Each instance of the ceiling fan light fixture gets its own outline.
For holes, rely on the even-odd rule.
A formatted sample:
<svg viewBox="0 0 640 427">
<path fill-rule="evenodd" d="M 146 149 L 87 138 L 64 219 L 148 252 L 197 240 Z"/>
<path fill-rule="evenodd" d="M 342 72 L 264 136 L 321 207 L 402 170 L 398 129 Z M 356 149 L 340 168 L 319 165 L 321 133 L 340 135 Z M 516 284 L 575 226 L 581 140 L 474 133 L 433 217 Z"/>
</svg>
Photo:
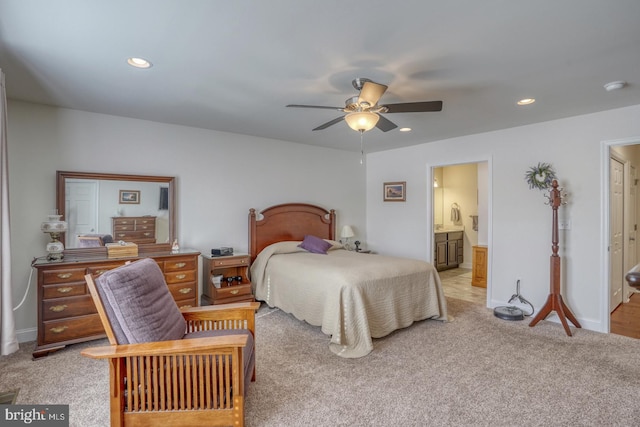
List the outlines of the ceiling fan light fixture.
<svg viewBox="0 0 640 427">
<path fill-rule="evenodd" d="M 345 120 L 350 128 L 356 131 L 368 131 L 374 128 L 379 120 L 379 116 L 377 114 L 370 112 L 354 112 L 346 115 Z"/>
</svg>

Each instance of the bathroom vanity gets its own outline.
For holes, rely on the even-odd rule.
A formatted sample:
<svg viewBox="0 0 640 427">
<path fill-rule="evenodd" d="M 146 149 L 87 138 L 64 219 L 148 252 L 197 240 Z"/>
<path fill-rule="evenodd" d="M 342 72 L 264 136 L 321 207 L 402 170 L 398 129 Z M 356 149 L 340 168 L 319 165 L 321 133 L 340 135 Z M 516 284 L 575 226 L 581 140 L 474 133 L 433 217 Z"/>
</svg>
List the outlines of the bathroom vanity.
<svg viewBox="0 0 640 427">
<path fill-rule="evenodd" d="M 441 271 L 458 267 L 463 261 L 463 255 L 464 251 L 463 242 L 463 230 L 459 229 L 442 228 L 435 230 L 434 238 L 435 244 L 434 264 L 437 271 Z"/>
</svg>

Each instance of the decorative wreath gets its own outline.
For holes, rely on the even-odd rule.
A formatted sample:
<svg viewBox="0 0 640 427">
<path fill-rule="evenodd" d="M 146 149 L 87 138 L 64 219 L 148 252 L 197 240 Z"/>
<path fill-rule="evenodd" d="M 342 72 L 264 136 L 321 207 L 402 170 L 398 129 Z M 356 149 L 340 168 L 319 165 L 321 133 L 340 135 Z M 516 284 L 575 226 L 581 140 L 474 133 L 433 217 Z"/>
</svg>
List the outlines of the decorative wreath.
<svg viewBox="0 0 640 427">
<path fill-rule="evenodd" d="M 538 163 L 538 165 L 530 168 L 525 174 L 525 178 L 528 184 L 530 189 L 536 189 L 543 190 L 551 187 L 552 181 L 556 178 L 556 174 L 553 168 L 550 164 L 546 163 Z"/>
</svg>

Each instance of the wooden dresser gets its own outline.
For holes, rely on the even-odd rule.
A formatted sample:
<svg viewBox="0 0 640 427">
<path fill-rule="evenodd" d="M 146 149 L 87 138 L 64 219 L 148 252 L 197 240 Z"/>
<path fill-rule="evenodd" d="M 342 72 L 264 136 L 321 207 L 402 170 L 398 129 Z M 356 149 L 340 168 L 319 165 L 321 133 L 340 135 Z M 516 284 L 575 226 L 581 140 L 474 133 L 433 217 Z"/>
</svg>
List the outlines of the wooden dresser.
<svg viewBox="0 0 640 427">
<path fill-rule="evenodd" d="M 152 244 L 156 243 L 156 217 L 154 216 L 128 217 L 123 216 L 119 217 L 112 217 L 112 233 L 114 241 L 119 241 L 121 240 L 138 244 Z"/>
<path fill-rule="evenodd" d="M 38 309 L 37 342 L 33 355 L 34 358 L 45 356 L 50 352 L 63 348 L 67 345 L 105 337 L 104 330 L 86 285 L 84 275 L 89 273 L 96 277 L 106 271 L 122 265 L 127 262 L 147 257 L 155 259 L 164 273 L 167 284 L 178 306 L 183 307 L 198 306 L 198 260 L 200 253 L 194 250 L 184 249 L 176 253 L 164 252 L 142 253 L 136 257 L 111 259 L 103 255 L 75 257 L 67 254 L 62 261 L 52 261 L 40 260 L 35 262 L 33 266 L 37 271 L 37 305 Z"/>
</svg>

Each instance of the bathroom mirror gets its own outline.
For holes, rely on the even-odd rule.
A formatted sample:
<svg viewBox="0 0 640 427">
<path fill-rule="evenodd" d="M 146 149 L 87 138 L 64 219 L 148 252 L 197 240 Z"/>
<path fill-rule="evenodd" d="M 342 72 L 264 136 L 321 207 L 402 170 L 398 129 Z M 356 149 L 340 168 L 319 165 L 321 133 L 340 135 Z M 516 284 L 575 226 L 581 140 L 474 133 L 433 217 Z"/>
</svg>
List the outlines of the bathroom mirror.
<svg viewBox="0 0 640 427">
<path fill-rule="evenodd" d="M 108 241 L 108 235 L 115 241 L 131 241 L 137 244 L 140 252 L 148 252 L 169 250 L 173 241 L 177 237 L 175 231 L 176 218 L 175 209 L 175 177 L 80 172 L 58 171 L 56 205 L 58 212 L 68 224 L 68 231 L 59 239 L 65 244 L 65 252 L 76 253 L 95 253 L 106 252 L 102 238 Z M 138 232 L 135 225 L 118 226 L 122 223 L 127 223 L 130 218 L 140 218 L 150 225 L 144 232 Z M 120 228 L 127 230 L 125 234 L 119 232 Z"/>
</svg>

